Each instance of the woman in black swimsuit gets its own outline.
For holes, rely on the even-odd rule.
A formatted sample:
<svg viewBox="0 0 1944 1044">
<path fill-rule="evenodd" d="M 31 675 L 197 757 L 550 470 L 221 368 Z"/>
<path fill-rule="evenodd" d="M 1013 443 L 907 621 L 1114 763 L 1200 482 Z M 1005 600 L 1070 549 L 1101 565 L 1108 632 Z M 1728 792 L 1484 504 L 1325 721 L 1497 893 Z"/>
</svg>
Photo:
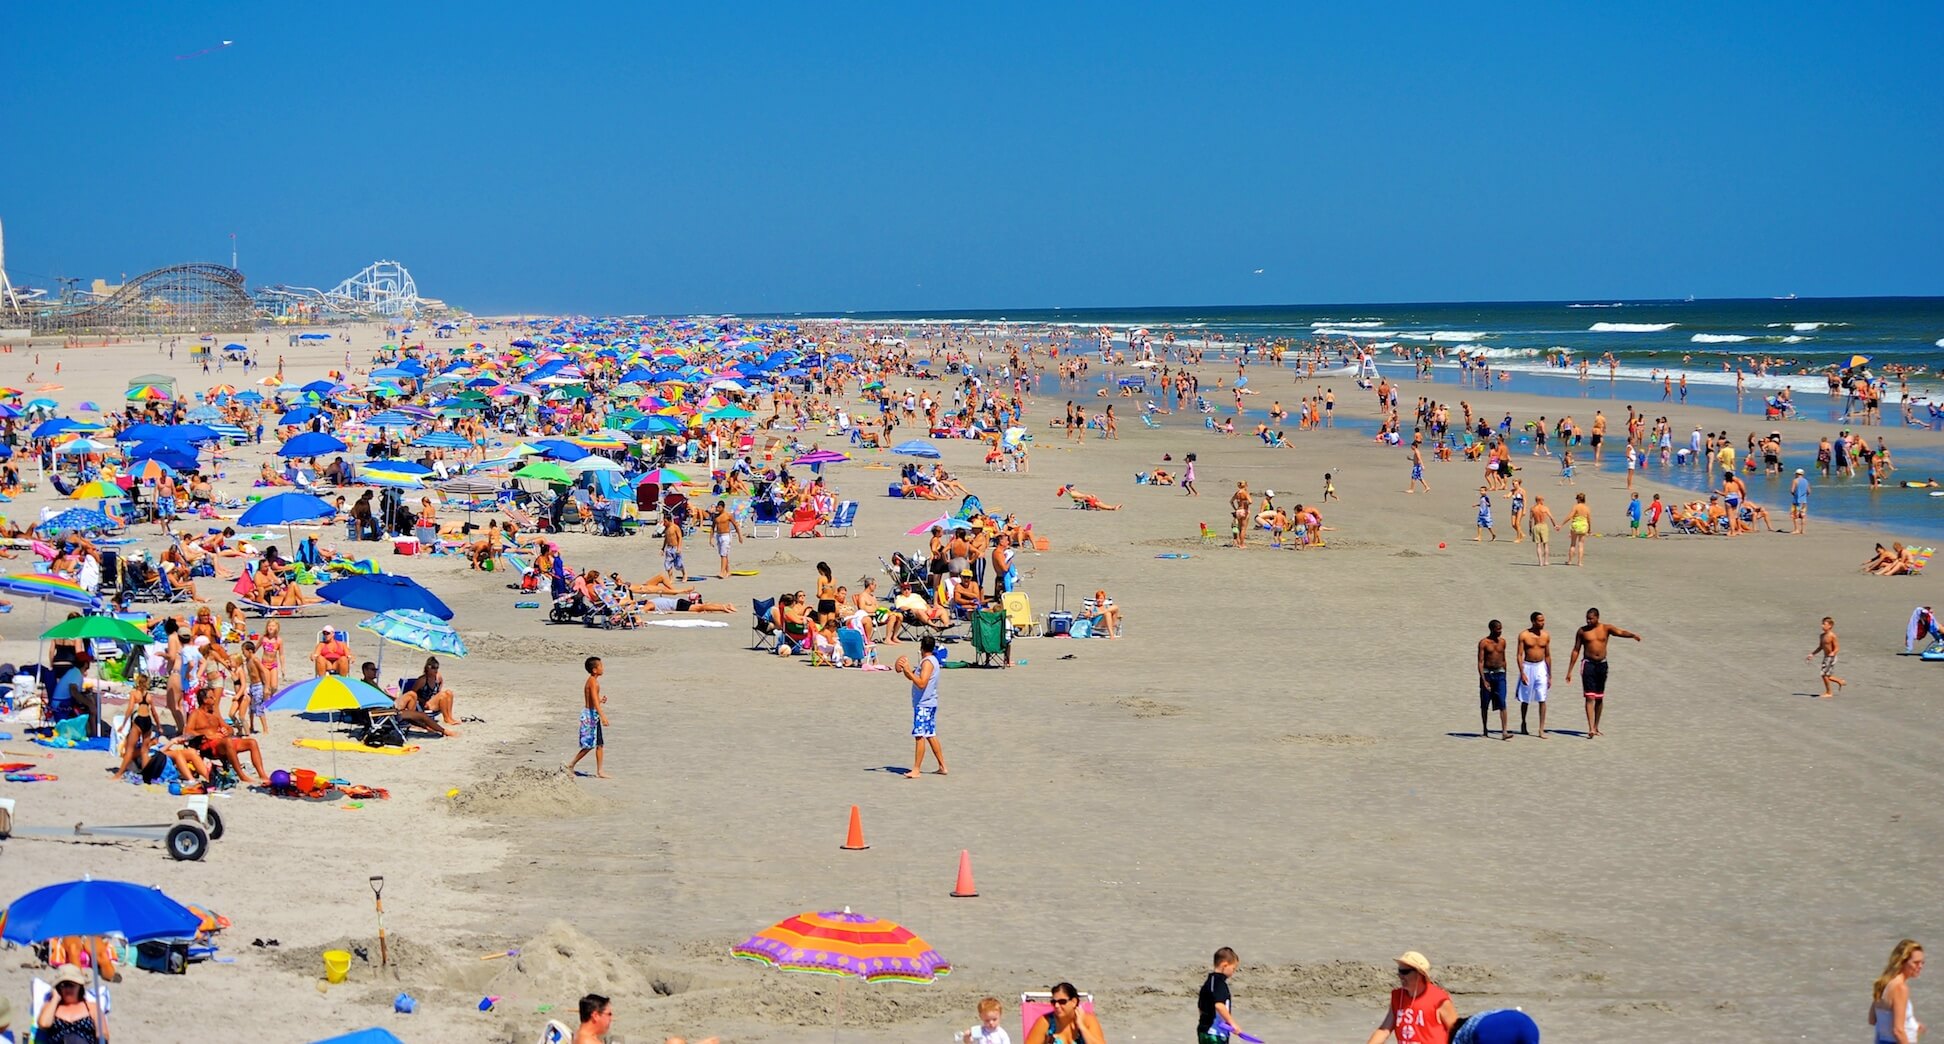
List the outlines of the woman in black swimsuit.
<svg viewBox="0 0 1944 1044">
<path fill-rule="evenodd" d="M 138 673 L 126 709 L 130 725 L 123 742 L 121 762 L 118 767 L 108 770 L 112 776 L 120 776 L 133 766 L 137 757 L 144 755 L 155 734 L 154 710 L 147 675 Z"/>
<path fill-rule="evenodd" d="M 100 1031 L 100 1013 L 95 1003 L 86 999 L 85 990 L 87 981 L 78 967 L 71 964 L 58 969 L 54 984 L 54 994 L 41 1009 L 36 1019 L 36 1039 L 46 1044 L 100 1044 L 107 1038 Z"/>
</svg>

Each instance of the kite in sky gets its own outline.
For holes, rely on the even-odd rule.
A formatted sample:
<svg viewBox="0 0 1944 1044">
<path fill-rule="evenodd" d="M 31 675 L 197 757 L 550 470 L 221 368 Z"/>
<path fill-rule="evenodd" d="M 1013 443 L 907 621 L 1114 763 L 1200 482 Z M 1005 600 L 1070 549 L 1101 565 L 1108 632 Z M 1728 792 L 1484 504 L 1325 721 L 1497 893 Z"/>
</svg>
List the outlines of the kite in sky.
<svg viewBox="0 0 1944 1044">
<path fill-rule="evenodd" d="M 224 39 L 219 46 L 205 48 L 201 50 L 187 54 L 179 54 L 175 56 L 175 60 L 188 60 L 202 57 L 230 47 L 234 41 Z"/>
</svg>

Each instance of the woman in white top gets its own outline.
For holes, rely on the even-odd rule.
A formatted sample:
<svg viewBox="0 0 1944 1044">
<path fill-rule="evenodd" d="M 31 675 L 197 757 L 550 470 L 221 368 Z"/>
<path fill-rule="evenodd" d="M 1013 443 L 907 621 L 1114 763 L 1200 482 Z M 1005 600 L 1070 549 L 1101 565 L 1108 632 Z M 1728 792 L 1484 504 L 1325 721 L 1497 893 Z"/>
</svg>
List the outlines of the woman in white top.
<svg viewBox="0 0 1944 1044">
<path fill-rule="evenodd" d="M 1869 1018 L 1874 1030 L 1874 1043 L 1879 1044 L 1917 1044 L 1925 1028 L 1916 1018 L 1909 994 L 1909 982 L 1920 976 L 1925 958 L 1923 948 L 1914 940 L 1904 939 L 1894 948 L 1883 973 L 1875 980 Z"/>
</svg>

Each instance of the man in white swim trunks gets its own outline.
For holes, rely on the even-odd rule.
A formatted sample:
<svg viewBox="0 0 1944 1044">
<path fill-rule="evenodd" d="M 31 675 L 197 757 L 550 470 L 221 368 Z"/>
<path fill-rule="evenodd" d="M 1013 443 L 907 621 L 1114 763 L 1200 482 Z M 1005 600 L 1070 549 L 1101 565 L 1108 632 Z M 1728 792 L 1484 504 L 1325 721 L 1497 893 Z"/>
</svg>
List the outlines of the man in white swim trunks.
<svg viewBox="0 0 1944 1044">
<path fill-rule="evenodd" d="M 1536 611 L 1530 614 L 1530 626 L 1516 637 L 1519 650 L 1520 674 L 1517 695 L 1521 711 L 1521 734 L 1528 734 L 1527 714 L 1531 706 L 1536 703 L 1539 710 L 1539 727 L 1538 738 L 1546 739 L 1546 702 L 1549 688 L 1551 664 L 1550 636 L 1545 627 L 1546 622 L 1543 614 Z"/>
<path fill-rule="evenodd" d="M 739 522 L 723 500 L 719 500 L 710 517 L 713 540 L 720 560 L 719 578 L 730 577 L 730 549 L 733 543 L 741 542 L 744 535 Z"/>
</svg>

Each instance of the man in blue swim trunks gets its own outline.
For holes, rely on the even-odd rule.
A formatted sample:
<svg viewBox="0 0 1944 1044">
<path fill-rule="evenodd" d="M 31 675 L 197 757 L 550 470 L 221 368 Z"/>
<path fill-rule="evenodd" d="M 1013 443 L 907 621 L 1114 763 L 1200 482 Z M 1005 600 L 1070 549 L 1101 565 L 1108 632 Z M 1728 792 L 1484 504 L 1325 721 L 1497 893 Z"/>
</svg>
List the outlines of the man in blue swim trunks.
<svg viewBox="0 0 1944 1044">
<path fill-rule="evenodd" d="M 1479 684 L 1479 706 L 1481 717 L 1481 737 L 1489 737 L 1489 711 L 1496 710 L 1501 718 L 1501 740 L 1510 740 L 1508 713 L 1506 704 L 1507 684 L 1505 661 L 1506 641 L 1502 634 L 1502 622 L 1494 618 L 1488 624 L 1488 634 L 1477 643 L 1477 664 Z"/>
</svg>

